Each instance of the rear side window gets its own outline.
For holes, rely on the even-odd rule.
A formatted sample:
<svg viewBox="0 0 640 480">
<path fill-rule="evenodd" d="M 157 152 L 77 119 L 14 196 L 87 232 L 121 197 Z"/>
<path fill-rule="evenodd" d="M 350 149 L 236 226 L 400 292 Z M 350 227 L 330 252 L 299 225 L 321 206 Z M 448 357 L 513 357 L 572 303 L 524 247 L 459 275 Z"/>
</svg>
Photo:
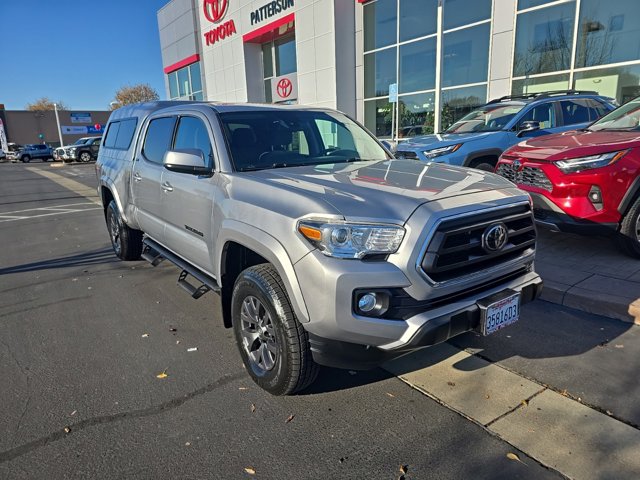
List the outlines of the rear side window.
<svg viewBox="0 0 640 480">
<path fill-rule="evenodd" d="M 573 99 L 571 100 L 563 100 L 559 102 L 563 117 L 564 125 L 570 125 L 589 122 L 596 119 L 591 117 L 589 109 L 583 99 Z"/>
<path fill-rule="evenodd" d="M 105 137 L 103 145 L 108 148 L 121 149 L 125 150 L 129 148 L 134 134 L 137 123 L 137 119 L 127 119 L 123 120 L 117 121 L 110 123 Z"/>
<path fill-rule="evenodd" d="M 132 141 L 136 126 L 137 122 L 137 119 L 127 119 L 120 122 L 120 126 L 117 135 L 115 143 L 115 148 L 120 149 L 128 149 Z"/>
<path fill-rule="evenodd" d="M 153 120 L 149 123 L 142 152 L 145 158 L 150 161 L 155 163 L 162 164 L 164 155 L 171 143 L 176 119 L 175 117 L 161 117 Z"/>
</svg>

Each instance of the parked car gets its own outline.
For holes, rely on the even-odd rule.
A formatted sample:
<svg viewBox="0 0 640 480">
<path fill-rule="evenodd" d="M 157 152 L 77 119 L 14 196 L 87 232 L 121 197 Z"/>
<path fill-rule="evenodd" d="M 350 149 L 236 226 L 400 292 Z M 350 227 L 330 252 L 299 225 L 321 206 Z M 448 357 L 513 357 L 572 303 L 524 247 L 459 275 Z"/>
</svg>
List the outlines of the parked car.
<svg viewBox="0 0 640 480">
<path fill-rule="evenodd" d="M 533 199 L 535 219 L 538 223 L 559 231 L 582 233 L 615 233 L 622 248 L 629 255 L 640 258 L 640 96 L 584 129 L 528 140 L 506 151 L 497 165 L 496 172 L 530 193 Z"/>
<path fill-rule="evenodd" d="M 53 161 L 53 151 L 51 147 L 45 144 L 25 144 L 22 149 L 18 151 L 17 156 L 17 160 L 27 163 L 34 159 L 39 159 L 45 162 L 50 160 Z"/>
<path fill-rule="evenodd" d="M 313 383 L 320 364 L 343 368 L 371 368 L 386 360 L 470 330 L 488 334 L 517 320 L 520 306 L 538 297 L 543 283 L 533 268 L 536 234 L 528 195 L 496 174 L 449 166 L 394 159 L 370 133 L 338 111 L 290 106 L 155 102 L 124 107 L 112 112 L 96 165 L 98 188 L 114 253 L 123 260 L 147 259 L 153 266 L 166 259 L 179 267 L 178 283 L 195 299 L 211 290 L 220 293 L 223 324 L 233 330 L 245 369 L 258 385 L 275 395 L 291 394 Z"/>
<path fill-rule="evenodd" d="M 1 147 L 0 149 L 0 161 L 2 162 L 6 161 L 7 157 L 7 156 L 3 149 Z"/>
<path fill-rule="evenodd" d="M 67 163 L 78 160 L 86 163 L 96 158 L 98 153 L 102 136 L 93 136 L 91 137 L 83 137 L 77 140 L 74 144 L 56 148 L 54 151 L 54 160 L 61 161 Z"/>
<path fill-rule="evenodd" d="M 594 92 L 567 90 L 523 95 L 507 96 L 493 100 L 484 106 L 470 113 L 439 134 L 419 137 L 398 144 L 396 157 L 416 159 L 477 168 L 492 172 L 503 151 L 526 138 L 537 137 L 583 127 L 594 121 L 615 108 L 615 100 L 601 96 Z"/>
</svg>

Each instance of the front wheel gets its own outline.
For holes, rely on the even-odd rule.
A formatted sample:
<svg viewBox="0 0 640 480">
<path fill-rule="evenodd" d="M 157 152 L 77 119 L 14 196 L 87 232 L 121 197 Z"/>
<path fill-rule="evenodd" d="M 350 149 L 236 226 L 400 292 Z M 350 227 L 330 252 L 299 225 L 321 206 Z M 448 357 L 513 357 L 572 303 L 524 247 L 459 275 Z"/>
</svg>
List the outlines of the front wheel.
<svg viewBox="0 0 640 480">
<path fill-rule="evenodd" d="M 86 163 L 90 161 L 91 161 L 92 157 L 90 153 L 85 151 L 80 154 L 79 159 L 81 162 Z"/>
<path fill-rule="evenodd" d="M 638 197 L 628 211 L 624 218 L 623 218 L 618 236 L 618 242 L 622 250 L 627 254 L 636 258 L 640 258 L 640 197 Z"/>
<path fill-rule="evenodd" d="M 123 260 L 135 260 L 139 259 L 143 249 L 142 238 L 143 232 L 129 227 L 124 223 L 118 209 L 116 202 L 113 199 L 109 204 L 106 210 L 106 221 L 110 236 L 112 246 L 116 256 Z"/>
<path fill-rule="evenodd" d="M 31 157 L 27 155 L 21 157 L 21 161 L 24 163 L 29 163 L 31 159 Z"/>
<path fill-rule="evenodd" d="M 307 334 L 296 318 L 279 274 L 271 264 L 262 264 L 248 268 L 240 273 L 235 283 L 232 296 L 232 319 L 235 336 L 244 365 L 252 378 L 261 388 L 274 395 L 289 395 L 304 389 L 316 379 L 319 369 L 318 365 L 313 361 Z"/>
</svg>

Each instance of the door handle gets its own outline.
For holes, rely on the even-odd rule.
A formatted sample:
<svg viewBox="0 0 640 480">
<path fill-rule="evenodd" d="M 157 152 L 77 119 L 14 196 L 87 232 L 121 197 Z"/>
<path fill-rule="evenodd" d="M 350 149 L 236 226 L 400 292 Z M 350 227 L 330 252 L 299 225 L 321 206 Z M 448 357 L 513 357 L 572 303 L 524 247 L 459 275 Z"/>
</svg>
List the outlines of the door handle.
<svg viewBox="0 0 640 480">
<path fill-rule="evenodd" d="M 138 172 L 134 172 L 133 178 L 135 182 L 140 182 L 142 179 Z"/>
<path fill-rule="evenodd" d="M 166 181 L 162 183 L 161 187 L 165 192 L 169 192 L 173 191 L 173 188 L 171 184 L 167 181 Z"/>
</svg>

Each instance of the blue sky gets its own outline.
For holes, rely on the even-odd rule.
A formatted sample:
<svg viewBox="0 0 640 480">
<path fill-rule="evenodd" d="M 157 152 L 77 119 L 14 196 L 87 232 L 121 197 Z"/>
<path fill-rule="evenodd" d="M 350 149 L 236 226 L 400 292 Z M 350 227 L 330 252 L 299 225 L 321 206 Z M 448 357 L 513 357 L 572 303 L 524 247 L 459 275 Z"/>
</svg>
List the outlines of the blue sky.
<svg viewBox="0 0 640 480">
<path fill-rule="evenodd" d="M 29 103 L 41 97 L 48 97 L 54 101 L 61 100 L 72 110 L 108 110 L 117 89 L 126 84 L 148 83 L 157 90 L 162 100 L 165 94 L 156 12 L 169 1 L 167 0 L 0 0 L 0 103 L 4 103 L 7 110 L 21 110 Z"/>
</svg>

